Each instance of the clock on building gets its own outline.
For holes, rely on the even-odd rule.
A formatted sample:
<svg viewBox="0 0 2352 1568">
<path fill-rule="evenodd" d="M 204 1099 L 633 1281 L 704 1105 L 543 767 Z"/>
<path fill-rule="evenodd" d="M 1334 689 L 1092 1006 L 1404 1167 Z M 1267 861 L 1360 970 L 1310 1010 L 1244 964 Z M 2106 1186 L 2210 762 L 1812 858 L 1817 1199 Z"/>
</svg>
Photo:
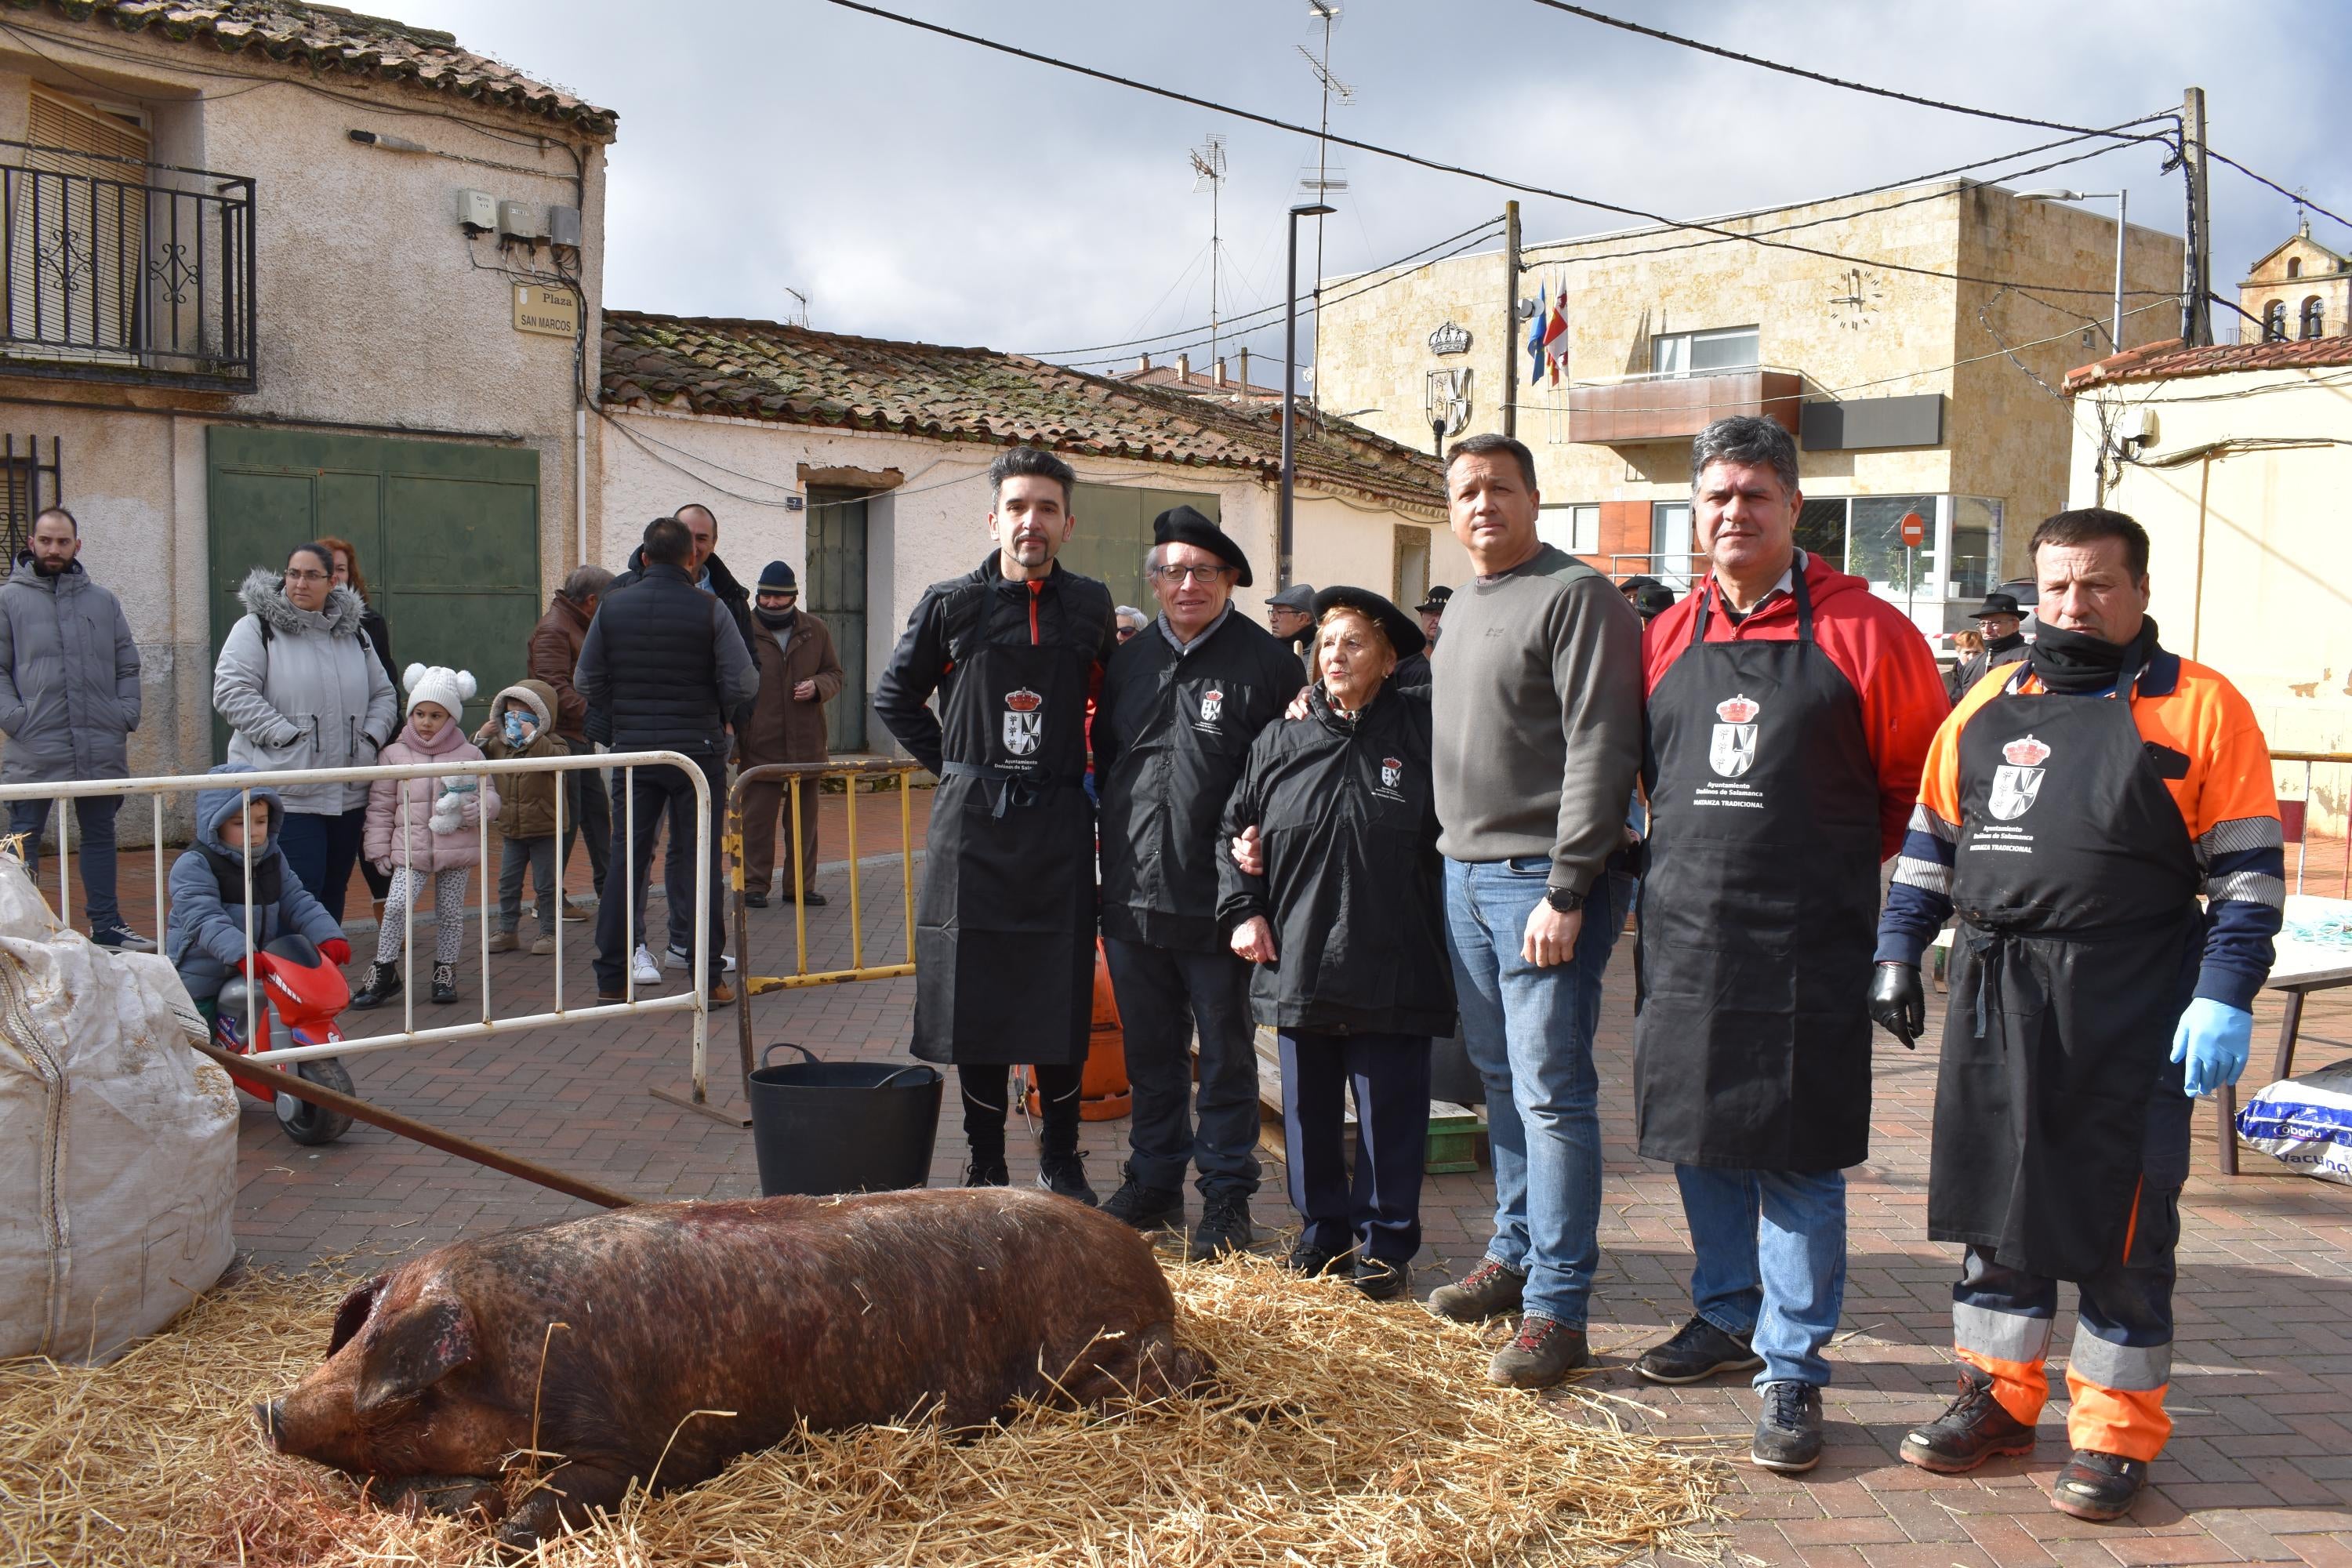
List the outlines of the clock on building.
<svg viewBox="0 0 2352 1568">
<path fill-rule="evenodd" d="M 1849 268 L 1833 277 L 1827 302 L 1829 318 L 1833 324 L 1848 330 L 1859 330 L 1866 326 L 1881 308 L 1885 298 L 1885 279 L 1876 272 L 1865 268 Z"/>
</svg>

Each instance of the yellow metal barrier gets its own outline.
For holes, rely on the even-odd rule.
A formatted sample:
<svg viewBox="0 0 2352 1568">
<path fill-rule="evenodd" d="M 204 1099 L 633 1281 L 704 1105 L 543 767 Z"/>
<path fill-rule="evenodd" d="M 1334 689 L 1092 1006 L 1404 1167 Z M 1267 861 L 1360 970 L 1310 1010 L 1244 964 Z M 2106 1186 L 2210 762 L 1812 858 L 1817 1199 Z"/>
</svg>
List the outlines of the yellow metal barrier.
<svg viewBox="0 0 2352 1568">
<path fill-rule="evenodd" d="M 745 970 L 739 977 L 741 999 L 737 1013 L 741 1068 L 747 1079 L 756 1063 L 749 999 L 768 993 L 851 982 L 899 978 L 914 974 L 915 891 L 912 867 L 912 778 L 919 765 L 910 761 L 867 759 L 854 762 L 760 765 L 740 772 L 729 795 L 724 841 L 730 865 L 730 888 L 737 950 Z M 749 931 L 743 865 L 743 795 L 746 785 L 782 782 L 788 787 L 796 942 L 796 972 L 787 975 L 755 975 L 749 973 Z M 848 781 L 845 799 L 852 953 L 849 968 L 813 972 L 809 969 L 807 916 L 803 894 L 810 869 L 801 864 L 803 812 L 817 809 L 803 784 L 839 776 Z M 900 846 L 907 961 L 869 966 L 865 958 L 862 924 L 857 804 L 860 781 L 896 778 L 901 832 Z"/>
</svg>

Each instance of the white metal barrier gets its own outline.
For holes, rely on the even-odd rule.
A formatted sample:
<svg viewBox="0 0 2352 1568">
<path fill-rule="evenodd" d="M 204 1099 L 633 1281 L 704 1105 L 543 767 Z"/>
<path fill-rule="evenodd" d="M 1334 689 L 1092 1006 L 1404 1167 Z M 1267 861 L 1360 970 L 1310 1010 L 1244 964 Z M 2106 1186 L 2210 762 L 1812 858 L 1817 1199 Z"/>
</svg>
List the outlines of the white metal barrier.
<svg viewBox="0 0 2352 1568">
<path fill-rule="evenodd" d="M 697 762 L 674 751 L 644 752 L 341 768 L 160 776 L 0 786 L 0 802 L 53 800 L 58 828 L 58 920 L 71 925 L 70 801 L 97 796 L 152 795 L 155 942 L 163 946 L 167 913 L 163 797 L 233 788 L 241 792 L 240 816 L 249 821 L 252 790 L 318 784 L 620 770 L 629 786 L 613 809 L 624 826 L 622 865 L 608 868 L 605 894 L 625 899 L 624 1002 L 565 1006 L 562 837 L 566 791 L 560 783 L 555 792 L 556 887 L 540 894 L 556 900 L 553 1010 L 504 1018 L 493 1016 L 488 944 L 495 900 L 489 845 L 490 815 L 479 816 L 482 961 L 480 1017 L 475 1022 L 418 1030 L 414 1017 L 415 919 L 420 889 L 412 884 L 403 909 L 403 1026 L 400 1030 L 320 1045 L 289 1047 L 253 1053 L 253 1061 L 284 1065 L 320 1058 L 357 1056 L 401 1046 L 463 1039 L 617 1016 L 691 1011 L 694 1087 L 699 1100 L 706 1084 L 712 803 L 708 780 Z M 638 1001 L 634 957 L 638 942 L 634 889 L 635 830 L 635 771 L 657 764 L 679 768 L 690 781 L 697 802 L 691 992 Z M 248 963 L 255 951 L 252 860 L 247 856 L 244 946 Z M 405 826 L 406 797 L 403 791 L 398 826 L 404 879 L 413 873 L 413 845 Z M 247 1040 L 253 1039 L 252 1002 L 248 999 Z"/>
</svg>

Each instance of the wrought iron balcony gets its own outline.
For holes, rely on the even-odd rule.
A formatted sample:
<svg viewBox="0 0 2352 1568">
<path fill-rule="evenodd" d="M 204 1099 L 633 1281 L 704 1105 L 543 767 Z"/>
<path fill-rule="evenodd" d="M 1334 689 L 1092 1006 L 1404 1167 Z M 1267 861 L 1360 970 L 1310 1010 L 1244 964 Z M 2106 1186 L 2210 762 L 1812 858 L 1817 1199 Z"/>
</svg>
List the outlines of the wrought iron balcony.
<svg viewBox="0 0 2352 1568">
<path fill-rule="evenodd" d="M 254 185 L 252 179 L 20 142 L 0 141 L 0 374 L 156 384 L 237 391 L 256 384 Z"/>
<path fill-rule="evenodd" d="M 1698 372 L 1636 375 L 1612 380 L 1573 383 L 1568 390 L 1569 437 L 1573 442 L 1621 446 L 1693 437 L 1716 419 L 1737 415 L 1765 416 L 1796 433 L 1804 389 L 1801 373 L 1778 367 L 1750 366 Z"/>
</svg>

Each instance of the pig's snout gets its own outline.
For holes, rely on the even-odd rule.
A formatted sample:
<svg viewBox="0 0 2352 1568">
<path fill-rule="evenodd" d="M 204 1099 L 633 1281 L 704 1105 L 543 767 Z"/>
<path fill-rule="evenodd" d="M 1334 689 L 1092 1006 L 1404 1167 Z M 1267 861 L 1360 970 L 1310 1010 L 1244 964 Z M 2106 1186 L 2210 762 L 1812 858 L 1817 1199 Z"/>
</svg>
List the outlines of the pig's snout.
<svg viewBox="0 0 2352 1568">
<path fill-rule="evenodd" d="M 252 1408 L 255 1417 L 273 1447 L 282 1450 L 283 1413 L 282 1401 L 270 1400 L 253 1404 Z"/>
</svg>

